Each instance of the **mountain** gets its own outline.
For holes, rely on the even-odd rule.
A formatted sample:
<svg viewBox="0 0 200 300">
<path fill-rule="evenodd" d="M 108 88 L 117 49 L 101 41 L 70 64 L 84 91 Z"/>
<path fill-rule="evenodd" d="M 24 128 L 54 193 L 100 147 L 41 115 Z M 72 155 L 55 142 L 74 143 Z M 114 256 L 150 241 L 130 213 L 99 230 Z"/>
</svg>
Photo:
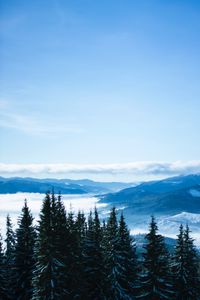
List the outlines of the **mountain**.
<svg viewBox="0 0 200 300">
<path fill-rule="evenodd" d="M 96 182 L 91 180 L 85 179 L 81 180 L 61 179 L 47 179 L 25 178 L 16 177 L 10 178 L 6 178 L 0 177 L 0 194 L 9 193 L 25 192 L 36 193 L 45 193 L 54 189 L 55 193 L 61 192 L 63 194 L 84 194 L 88 193 L 97 194 L 108 193 L 129 187 L 134 185 L 133 184 L 117 182 Z"/>
<path fill-rule="evenodd" d="M 116 192 L 126 188 L 132 187 L 138 185 L 135 183 L 115 182 L 100 182 L 94 181 L 87 179 L 75 180 L 67 179 L 63 179 L 60 181 L 67 183 L 75 183 L 79 185 L 84 187 L 88 192 L 90 191 L 93 193 L 99 193 L 97 192 L 103 193 Z"/>
<path fill-rule="evenodd" d="M 107 203 L 113 206 L 114 204 L 116 207 L 123 206 L 127 207 L 124 210 L 128 211 L 128 214 L 135 214 L 139 213 L 144 215 L 157 214 L 169 215 L 176 214 L 186 211 L 192 213 L 200 213 L 200 174 L 197 175 L 179 176 L 162 180 L 144 183 L 127 189 L 122 190 L 116 193 L 112 193 L 101 197 L 101 202 Z"/>
<path fill-rule="evenodd" d="M 46 193 L 47 191 L 51 191 L 54 189 L 55 194 L 56 193 L 60 192 L 63 194 L 84 194 L 87 192 L 79 186 L 74 184 L 70 185 L 66 185 L 63 183 L 59 183 L 51 181 L 34 180 L 27 178 L 9 178 L 11 179 L 0 178 L 0 194 L 4 194 L 9 193 L 11 194 L 19 192 L 41 193 Z"/>
</svg>

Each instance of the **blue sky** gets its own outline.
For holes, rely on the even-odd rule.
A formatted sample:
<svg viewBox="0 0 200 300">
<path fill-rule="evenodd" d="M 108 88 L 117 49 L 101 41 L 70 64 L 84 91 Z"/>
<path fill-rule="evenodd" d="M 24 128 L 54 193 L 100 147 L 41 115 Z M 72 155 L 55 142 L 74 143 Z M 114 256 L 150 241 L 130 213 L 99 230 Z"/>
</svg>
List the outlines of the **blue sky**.
<svg viewBox="0 0 200 300">
<path fill-rule="evenodd" d="M 103 1 L 86 0 L 76 1 L 57 0 L 39 1 L 5 1 L 0 0 L 0 40 L 1 44 L 0 55 L 0 137 L 1 141 L 0 156 L 2 175 L 26 175 L 33 174 L 37 176 L 49 175 L 48 171 L 41 169 L 34 173 L 28 170 L 22 171 L 21 166 L 32 164 L 37 170 L 37 165 L 60 164 L 71 164 L 83 169 L 82 173 L 62 171 L 62 176 L 73 177 L 88 177 L 104 179 L 138 178 L 136 172 L 122 175 L 108 171 L 110 164 L 124 167 L 129 163 L 151 162 L 177 163 L 184 166 L 199 165 L 200 97 L 200 1 L 178 1 L 174 0 L 162 1 L 109 0 Z M 95 165 L 107 167 L 107 175 L 104 171 L 95 172 Z M 52 176 L 61 176 L 59 168 Z M 89 171 L 84 173 L 84 165 L 90 166 Z"/>
</svg>

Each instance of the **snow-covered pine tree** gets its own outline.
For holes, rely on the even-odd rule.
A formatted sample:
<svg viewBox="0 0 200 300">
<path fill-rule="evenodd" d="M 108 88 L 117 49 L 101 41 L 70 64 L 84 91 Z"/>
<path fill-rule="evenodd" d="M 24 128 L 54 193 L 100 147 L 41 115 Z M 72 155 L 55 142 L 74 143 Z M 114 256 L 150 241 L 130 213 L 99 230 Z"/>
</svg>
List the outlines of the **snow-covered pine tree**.
<svg viewBox="0 0 200 300">
<path fill-rule="evenodd" d="M 103 253 L 101 245 L 101 228 L 97 210 L 95 209 L 95 216 L 93 220 L 91 212 L 88 219 L 88 227 L 87 234 L 84 241 L 83 250 L 83 279 L 84 277 L 83 295 L 83 299 L 94 300 L 105 300 L 105 288 L 104 284 L 105 280 L 104 266 Z"/>
<path fill-rule="evenodd" d="M 118 262 L 118 266 L 121 266 L 120 270 L 120 274 L 119 283 L 122 289 L 123 293 L 124 294 L 122 299 L 135 299 L 136 292 L 136 288 L 138 277 L 137 257 L 136 254 L 136 246 L 134 242 L 134 240 L 130 235 L 130 233 L 125 222 L 125 220 L 123 214 L 121 214 L 118 232 L 119 230 L 119 245 Z"/>
<path fill-rule="evenodd" d="M 185 252 L 186 264 L 186 268 L 188 272 L 188 299 L 192 300 L 196 299 L 200 299 L 200 276 L 198 268 L 199 268 L 199 256 L 196 249 L 194 245 L 194 241 L 190 236 L 190 232 L 189 227 L 187 224 L 184 233 Z"/>
<path fill-rule="evenodd" d="M 70 274 L 68 268 L 68 262 L 70 249 L 69 240 L 69 231 L 67 227 L 67 221 L 65 208 L 59 193 L 58 198 L 57 199 L 53 193 L 52 196 L 52 203 L 53 225 L 53 230 L 54 250 L 54 254 L 56 261 L 57 259 L 58 266 L 56 271 L 57 275 L 57 283 L 58 281 L 57 292 L 58 294 L 62 295 L 62 299 L 70 299 L 69 297 L 70 293 L 68 285 L 67 285 Z"/>
<path fill-rule="evenodd" d="M 178 299 L 183 300 L 185 296 L 186 294 L 187 296 L 187 288 L 185 284 L 187 283 L 187 275 L 185 271 L 185 263 L 186 259 L 185 254 L 184 232 L 184 229 L 182 224 L 181 223 L 179 230 L 179 232 L 176 246 L 175 251 L 173 266 L 174 289 L 176 293 L 175 299 Z"/>
<path fill-rule="evenodd" d="M 105 249 L 105 260 L 107 283 L 107 299 L 123 300 L 127 300 L 134 299 L 133 290 L 133 283 L 130 279 L 133 273 L 131 271 L 130 277 L 128 276 L 127 271 L 131 266 L 133 261 L 129 260 L 130 256 L 126 261 L 125 255 L 133 251 L 132 255 L 134 256 L 134 251 L 131 247 L 131 240 L 127 237 L 128 231 L 126 233 L 126 227 L 123 218 L 120 223 L 121 228 L 119 228 L 117 220 L 116 211 L 114 207 L 110 213 L 106 228 L 104 245 Z M 126 245 L 122 245 L 122 241 L 125 242 L 126 240 Z"/>
<path fill-rule="evenodd" d="M 116 295 L 117 297 L 117 292 L 116 288 L 118 288 L 117 283 L 117 276 L 116 272 L 117 272 L 116 266 L 117 256 L 117 246 L 118 246 L 117 242 L 118 236 L 117 237 L 118 229 L 118 224 L 116 215 L 116 211 L 115 207 L 113 207 L 110 212 L 110 214 L 106 224 L 106 228 L 104 225 L 103 228 L 103 238 L 102 243 L 104 254 L 104 262 L 106 273 L 106 291 L 105 289 L 106 295 L 106 299 L 113 299 L 111 298 L 112 296 L 114 300 Z"/>
<path fill-rule="evenodd" d="M 37 258 L 36 268 L 35 269 L 33 279 L 33 288 L 34 286 L 33 295 L 33 300 L 40 300 L 44 299 L 49 300 L 54 299 L 55 291 L 54 267 L 53 256 L 52 232 L 51 219 L 52 219 L 51 212 L 51 200 L 50 195 L 51 194 L 47 193 L 43 202 L 42 208 L 40 214 L 40 218 L 38 230 L 38 235 L 36 243 L 36 250 L 35 254 Z"/>
<path fill-rule="evenodd" d="M 174 299 L 172 288 L 171 280 L 171 276 L 169 266 L 169 255 L 165 245 L 163 236 L 157 233 L 158 232 L 158 228 L 154 217 L 152 217 L 150 225 L 150 229 L 148 234 L 146 236 L 147 243 L 144 247 L 145 251 L 143 255 L 144 259 L 143 266 L 143 271 L 141 275 L 141 285 L 140 294 L 138 297 L 139 299 L 150 300 L 155 300 Z"/>
<path fill-rule="evenodd" d="M 32 278 L 35 261 L 34 256 L 34 246 L 36 237 L 36 233 L 33 224 L 33 218 L 29 209 L 27 205 L 26 199 L 24 206 L 22 209 L 22 213 L 19 219 L 18 224 L 18 228 L 16 232 L 15 262 L 16 280 L 15 284 L 16 286 L 15 295 L 15 299 L 22 300 L 31 299 L 32 295 Z"/>
<path fill-rule="evenodd" d="M 83 272 L 83 245 L 86 234 L 86 226 L 87 228 L 86 219 L 84 213 L 80 211 L 78 211 L 78 213 L 75 219 L 74 228 L 74 238 L 73 245 L 75 246 L 73 250 L 73 258 L 74 262 L 72 266 L 73 280 L 72 285 L 73 295 L 74 299 L 83 299 L 83 290 L 84 286 L 83 281 L 84 281 Z"/>
<path fill-rule="evenodd" d="M 74 274 L 74 266 L 76 262 L 77 258 L 76 250 L 77 246 L 77 235 L 75 225 L 74 213 L 73 212 L 71 208 L 69 212 L 67 215 L 67 229 L 69 234 L 68 247 L 66 251 L 67 255 L 67 277 L 66 286 L 68 287 L 69 295 L 69 299 L 73 299 L 74 295 L 74 290 L 73 292 L 74 286 L 74 276 L 71 274 Z"/>
<path fill-rule="evenodd" d="M 7 286 L 6 268 L 5 262 L 5 258 L 2 245 L 2 238 L 0 233 L 0 299 L 9 300 Z"/>
<path fill-rule="evenodd" d="M 55 233 L 56 231 L 56 200 L 54 194 L 50 195 L 48 192 L 45 197 L 41 211 L 38 232 L 38 236 L 36 244 L 36 253 L 37 260 L 36 267 L 34 273 L 33 284 L 34 288 L 33 293 L 33 300 L 50 300 L 65 299 L 66 292 L 65 289 L 62 289 L 62 284 L 60 281 L 60 273 L 59 271 L 62 264 L 57 258 L 58 256 L 56 245 Z"/>
<path fill-rule="evenodd" d="M 68 274 L 67 285 L 69 293 L 69 299 L 82 299 L 83 283 L 82 285 L 83 277 L 83 260 L 82 256 L 83 242 L 86 232 L 86 223 L 84 213 L 80 212 L 75 216 L 71 208 L 67 216 L 68 243 L 68 247 L 66 252 L 67 254 L 67 272 Z"/>
<path fill-rule="evenodd" d="M 5 251 L 5 259 L 6 269 L 7 285 L 7 289 L 9 297 L 10 300 L 15 299 L 15 284 L 16 280 L 15 271 L 15 242 L 16 242 L 15 238 L 16 238 L 14 230 L 13 232 L 13 227 L 11 219 L 9 215 L 7 215 L 6 224 L 6 237 L 5 242 L 6 246 Z"/>
<path fill-rule="evenodd" d="M 189 227 L 187 226 L 185 232 L 183 226 L 184 225 L 180 225 L 179 233 L 175 250 L 173 269 L 174 279 L 174 288 L 176 295 L 173 299 L 180 300 L 195 300 L 200 299 L 199 289 L 200 285 L 198 270 L 198 260 L 197 253 L 194 246 L 193 241 L 190 237 L 189 232 Z"/>
</svg>

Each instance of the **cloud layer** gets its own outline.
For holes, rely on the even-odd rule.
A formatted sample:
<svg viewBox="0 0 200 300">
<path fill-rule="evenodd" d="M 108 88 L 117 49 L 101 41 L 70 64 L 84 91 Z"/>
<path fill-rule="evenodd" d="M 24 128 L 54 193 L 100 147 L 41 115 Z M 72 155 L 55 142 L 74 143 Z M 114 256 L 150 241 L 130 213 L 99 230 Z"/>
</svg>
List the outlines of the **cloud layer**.
<svg viewBox="0 0 200 300">
<path fill-rule="evenodd" d="M 143 162 L 122 163 L 116 164 L 70 164 L 66 163 L 60 164 L 10 164 L 0 163 L 0 174 L 12 176 L 12 174 L 16 174 L 20 176 L 24 174 L 36 175 L 40 175 L 44 174 L 48 175 L 69 174 L 122 174 L 145 175 L 165 175 L 167 176 L 183 174 L 200 173 L 200 161 L 189 161 L 185 162 L 179 161 L 168 163 L 170 162 L 141 161 Z"/>
</svg>

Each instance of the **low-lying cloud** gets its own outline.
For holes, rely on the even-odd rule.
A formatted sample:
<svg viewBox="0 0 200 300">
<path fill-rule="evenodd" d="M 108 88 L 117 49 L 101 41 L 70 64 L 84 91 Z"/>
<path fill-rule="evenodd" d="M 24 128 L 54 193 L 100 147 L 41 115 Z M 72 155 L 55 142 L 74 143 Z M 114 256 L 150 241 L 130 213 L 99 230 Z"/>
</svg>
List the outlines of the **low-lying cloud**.
<svg viewBox="0 0 200 300">
<path fill-rule="evenodd" d="M 183 174 L 200 173 L 200 161 L 186 161 L 188 162 L 179 161 L 168 163 L 170 162 L 141 161 L 143 162 L 122 163 L 108 164 L 70 164 L 66 163 L 52 164 L 10 164 L 0 163 L 0 174 L 12 176 L 14 174 L 20 176 L 24 174 L 36 175 L 38 176 L 43 174 L 50 175 L 56 175 L 63 174 L 61 175 L 78 174 L 122 174 L 145 175 L 153 175 L 157 176 L 162 175 L 170 176 Z"/>
</svg>

